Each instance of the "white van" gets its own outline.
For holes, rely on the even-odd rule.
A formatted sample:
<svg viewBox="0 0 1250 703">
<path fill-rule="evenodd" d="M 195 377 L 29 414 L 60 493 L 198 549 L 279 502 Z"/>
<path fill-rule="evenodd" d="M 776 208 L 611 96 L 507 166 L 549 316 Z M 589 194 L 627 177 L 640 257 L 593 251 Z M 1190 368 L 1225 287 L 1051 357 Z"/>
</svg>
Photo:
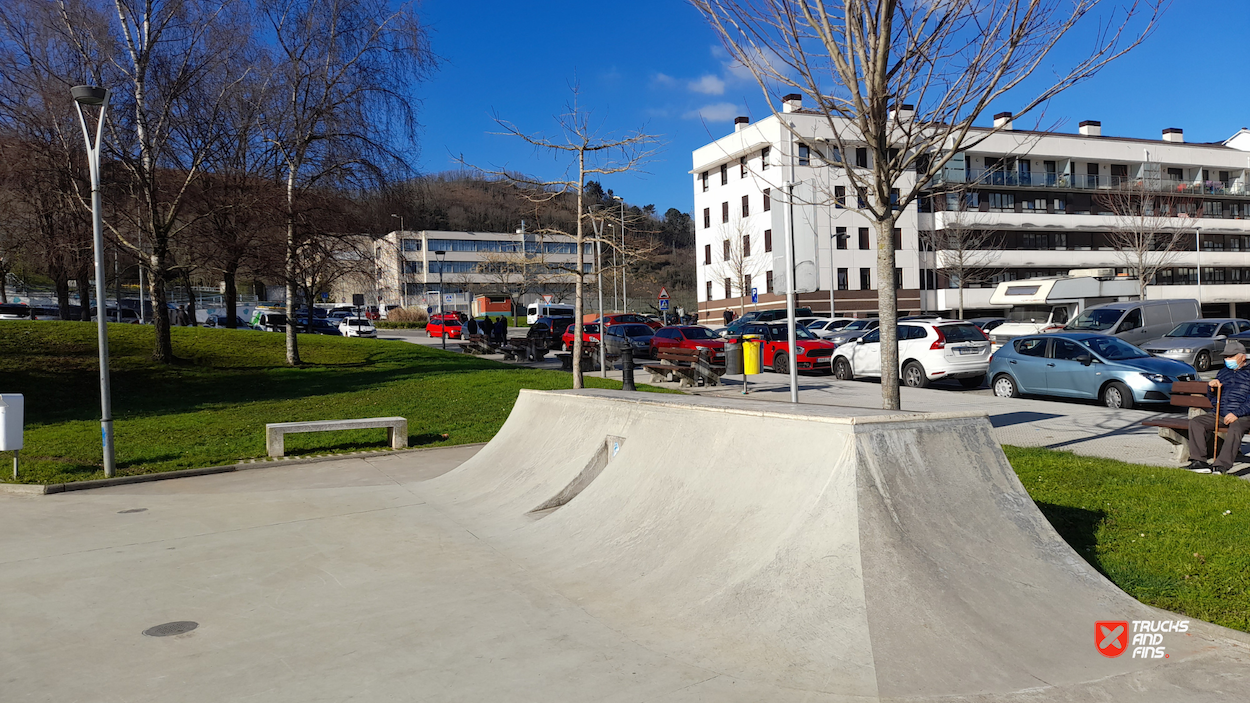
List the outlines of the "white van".
<svg viewBox="0 0 1250 703">
<path fill-rule="evenodd" d="M 570 305 L 536 302 L 527 305 L 527 322 L 532 325 L 536 322 L 539 317 L 547 316 L 554 317 L 572 317 L 574 313 L 574 306 Z"/>
<path fill-rule="evenodd" d="M 1063 328 L 1063 332 L 1097 332 L 1115 336 L 1135 345 L 1139 345 L 1162 336 L 1179 324 L 1200 318 L 1198 302 L 1193 299 L 1177 299 L 1173 300 L 1155 300 L 1109 303 L 1088 308 L 1067 323 Z"/>
</svg>

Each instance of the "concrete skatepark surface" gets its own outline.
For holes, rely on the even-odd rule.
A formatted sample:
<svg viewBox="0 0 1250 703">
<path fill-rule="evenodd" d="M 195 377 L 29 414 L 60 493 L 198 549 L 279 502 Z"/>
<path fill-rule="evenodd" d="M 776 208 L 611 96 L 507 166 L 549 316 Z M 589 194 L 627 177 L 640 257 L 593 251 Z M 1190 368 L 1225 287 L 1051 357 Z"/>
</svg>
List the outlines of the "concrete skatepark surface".
<svg viewBox="0 0 1250 703">
<path fill-rule="evenodd" d="M 662 701 L 1221 701 L 1250 699 L 1247 636 L 1193 620 L 1187 633 L 1165 635 L 1168 659 L 1106 658 L 1094 648 L 1095 621 L 1184 619 L 1140 604 L 1104 579 L 1060 539 L 1034 506 L 995 443 L 983 415 L 906 413 L 603 391 L 523 392 L 507 423 L 489 445 L 285 467 L 49 496 L 0 498 L 0 700 L 64 701 L 561 700 Z M 143 629 L 174 620 L 196 620 L 200 628 L 174 638 L 143 637 Z"/>
</svg>

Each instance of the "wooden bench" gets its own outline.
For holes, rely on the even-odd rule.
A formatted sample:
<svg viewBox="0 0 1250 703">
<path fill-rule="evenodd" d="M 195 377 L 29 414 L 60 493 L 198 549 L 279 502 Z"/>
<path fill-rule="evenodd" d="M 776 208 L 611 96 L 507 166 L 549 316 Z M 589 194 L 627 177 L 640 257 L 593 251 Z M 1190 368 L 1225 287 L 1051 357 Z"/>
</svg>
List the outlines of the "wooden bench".
<svg viewBox="0 0 1250 703">
<path fill-rule="evenodd" d="M 496 353 L 497 349 L 496 345 L 486 335 L 478 334 L 469 334 L 464 341 L 459 343 L 463 351 L 470 354 L 491 354 Z"/>
<path fill-rule="evenodd" d="M 669 381 L 673 377 L 677 377 L 682 388 L 701 385 L 710 386 L 719 385 L 720 375 L 724 373 L 724 367 L 712 367 L 707 350 L 673 348 L 660 350 L 655 357 L 662 363 L 644 365 L 645 369 L 650 372 L 652 381 Z"/>
<path fill-rule="evenodd" d="M 584 343 L 582 347 L 581 360 L 581 368 L 583 372 L 589 371 L 598 370 L 599 366 L 599 350 L 597 344 Z M 561 362 L 561 370 L 572 372 L 573 367 L 573 354 L 570 352 L 555 355 Z"/>
<path fill-rule="evenodd" d="M 401 449 L 407 447 L 407 420 L 402 417 L 381 417 L 358 419 L 275 423 L 266 424 L 266 440 L 267 450 L 270 457 L 284 457 L 284 438 L 286 434 L 376 428 L 386 428 L 388 432 L 388 441 L 393 449 Z"/>
<path fill-rule="evenodd" d="M 1214 409 L 1207 397 L 1208 384 L 1204 381 L 1180 381 L 1172 383 L 1170 401 L 1173 406 L 1188 408 L 1187 417 L 1164 417 L 1142 421 L 1142 426 L 1157 427 L 1159 436 L 1175 445 L 1175 460 L 1179 463 L 1189 462 L 1188 447 L 1188 435 L 1189 419 Z"/>
<path fill-rule="evenodd" d="M 513 338 L 498 348 L 503 353 L 505 361 L 543 361 L 549 350 L 547 340 L 542 338 Z"/>
</svg>

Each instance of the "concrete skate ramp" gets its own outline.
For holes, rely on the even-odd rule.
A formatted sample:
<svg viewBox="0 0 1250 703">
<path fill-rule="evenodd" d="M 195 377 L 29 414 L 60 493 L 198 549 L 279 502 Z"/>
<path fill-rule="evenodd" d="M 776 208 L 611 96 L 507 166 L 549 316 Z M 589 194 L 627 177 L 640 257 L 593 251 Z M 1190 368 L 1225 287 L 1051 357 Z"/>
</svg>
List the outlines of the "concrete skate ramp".
<svg viewBox="0 0 1250 703">
<path fill-rule="evenodd" d="M 1189 633 L 1166 637 L 1167 660 L 1102 657 L 1094 647 L 1095 621 L 1184 619 L 1140 604 L 1107 581 L 1061 540 L 1031 501 L 994 440 L 986 417 L 963 414 L 896 414 L 748 401 L 596 391 L 522 392 L 508 421 L 491 443 L 463 466 L 417 489 L 449 515 L 623 636 L 683 662 L 791 696 L 812 694 L 821 700 L 1225 700 L 1230 691 L 1246 691 L 1247 650 L 1230 631 L 1193 621 Z"/>
</svg>

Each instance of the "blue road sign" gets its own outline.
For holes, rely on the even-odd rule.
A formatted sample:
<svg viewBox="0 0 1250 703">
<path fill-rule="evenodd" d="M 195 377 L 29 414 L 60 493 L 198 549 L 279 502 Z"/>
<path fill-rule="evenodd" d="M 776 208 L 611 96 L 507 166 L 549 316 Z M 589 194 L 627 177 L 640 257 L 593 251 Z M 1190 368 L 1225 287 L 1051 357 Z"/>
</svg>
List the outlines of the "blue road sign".
<svg viewBox="0 0 1250 703">
<path fill-rule="evenodd" d="M 659 308 L 661 311 L 665 311 L 669 309 L 669 299 L 661 299 L 657 302 L 659 303 Z"/>
<path fill-rule="evenodd" d="M 752 303 L 758 303 L 758 288 L 754 287 L 751 290 L 751 295 Z"/>
</svg>

